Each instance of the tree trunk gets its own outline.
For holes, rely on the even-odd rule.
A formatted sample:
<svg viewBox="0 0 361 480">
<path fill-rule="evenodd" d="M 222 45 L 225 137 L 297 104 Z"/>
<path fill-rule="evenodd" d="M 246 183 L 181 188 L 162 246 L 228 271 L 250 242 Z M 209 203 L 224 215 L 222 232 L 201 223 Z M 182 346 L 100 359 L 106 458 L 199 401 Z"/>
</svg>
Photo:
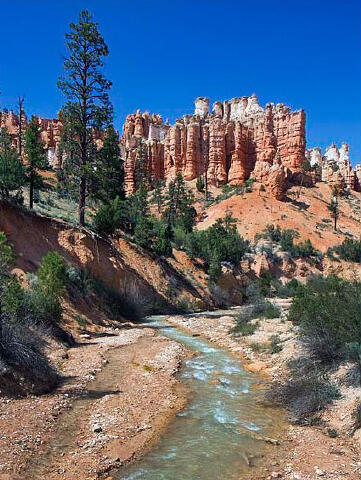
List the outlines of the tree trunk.
<svg viewBox="0 0 361 480">
<path fill-rule="evenodd" d="M 335 214 L 334 219 L 334 230 L 337 231 L 337 217 Z"/>
<path fill-rule="evenodd" d="M 29 192 L 29 205 L 30 209 L 33 209 L 34 197 L 34 179 L 32 174 L 30 174 Z"/>
<path fill-rule="evenodd" d="M 80 180 L 79 193 L 79 201 L 78 205 L 79 219 L 79 225 L 84 227 L 85 223 L 85 213 L 86 193 L 86 179 L 83 175 Z"/>
</svg>

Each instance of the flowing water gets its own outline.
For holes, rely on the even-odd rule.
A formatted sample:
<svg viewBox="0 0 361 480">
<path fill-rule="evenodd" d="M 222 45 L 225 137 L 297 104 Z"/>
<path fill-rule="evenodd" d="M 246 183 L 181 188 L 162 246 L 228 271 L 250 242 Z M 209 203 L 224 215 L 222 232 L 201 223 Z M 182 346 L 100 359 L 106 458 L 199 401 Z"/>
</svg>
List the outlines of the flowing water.
<svg viewBox="0 0 361 480">
<path fill-rule="evenodd" d="M 259 461 L 260 456 L 268 454 L 265 443 L 254 437 L 269 436 L 279 436 L 282 423 L 282 415 L 274 409 L 266 408 L 259 403 L 263 386 L 261 379 L 243 369 L 240 361 L 225 350 L 218 348 L 204 340 L 170 326 L 162 316 L 149 317 L 149 325 L 159 329 L 160 334 L 179 342 L 195 352 L 191 359 L 186 360 L 180 373 L 180 380 L 188 385 L 191 392 L 190 400 L 186 408 L 179 413 L 156 447 L 135 464 L 114 476 L 118 480 L 224 480 L 241 479 L 249 470 L 249 463 Z"/>
</svg>

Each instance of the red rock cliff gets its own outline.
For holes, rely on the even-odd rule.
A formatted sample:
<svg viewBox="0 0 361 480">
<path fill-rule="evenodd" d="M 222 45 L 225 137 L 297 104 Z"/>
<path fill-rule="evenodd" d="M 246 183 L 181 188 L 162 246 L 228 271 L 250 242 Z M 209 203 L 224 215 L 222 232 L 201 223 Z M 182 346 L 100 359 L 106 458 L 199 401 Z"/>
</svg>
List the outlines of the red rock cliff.
<svg viewBox="0 0 361 480">
<path fill-rule="evenodd" d="M 259 105 L 256 95 L 220 102 L 215 102 L 211 114 L 209 110 L 209 99 L 202 97 L 195 99 L 195 115 L 186 115 L 179 119 L 172 125 L 163 122 L 161 116 L 139 112 L 128 116 L 124 126 L 121 141 L 125 163 L 127 193 L 133 193 L 135 186 L 135 170 L 140 141 L 143 140 L 146 147 L 146 163 L 151 184 L 158 179 L 170 180 L 180 171 L 186 180 L 192 180 L 206 173 L 210 184 L 218 185 L 229 183 L 234 185 L 241 184 L 250 177 L 268 186 L 276 198 L 282 199 L 286 184 L 300 169 L 305 157 L 305 114 L 303 110 L 292 112 L 290 108 L 282 104 L 267 104 L 265 110 Z"/>
</svg>

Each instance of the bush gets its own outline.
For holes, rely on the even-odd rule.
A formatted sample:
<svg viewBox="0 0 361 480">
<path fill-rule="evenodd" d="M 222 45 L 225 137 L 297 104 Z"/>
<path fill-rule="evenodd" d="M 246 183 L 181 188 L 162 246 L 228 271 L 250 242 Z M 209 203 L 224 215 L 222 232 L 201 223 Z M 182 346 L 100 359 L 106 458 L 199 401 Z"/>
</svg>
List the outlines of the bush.
<svg viewBox="0 0 361 480">
<path fill-rule="evenodd" d="M 60 296 L 64 291 L 65 286 L 67 281 L 66 268 L 66 264 L 62 257 L 58 253 L 54 252 L 48 252 L 43 258 L 40 266 L 37 272 L 38 282 L 38 287 L 44 291 L 55 296 Z"/>
<path fill-rule="evenodd" d="M 341 259 L 352 262 L 361 263 L 361 240 L 354 240 L 346 237 L 342 244 L 329 249 L 327 253 L 331 257 L 335 252 Z"/>
<path fill-rule="evenodd" d="M 43 352 L 45 345 L 43 338 L 35 326 L 15 324 L 9 324 L 5 315 L 1 318 L 0 366 L 0 393 L 8 395 L 23 395 L 28 393 L 37 394 L 41 394 L 49 392 L 59 385 L 61 377 L 49 363 Z"/>
<path fill-rule="evenodd" d="M 279 318 L 281 314 L 281 311 L 279 307 L 268 301 L 266 301 L 265 304 L 263 314 L 266 319 L 270 319 Z"/>
<path fill-rule="evenodd" d="M 227 262 L 236 267 L 244 255 L 249 249 L 249 242 L 241 237 L 237 231 L 234 219 L 228 213 L 223 219 L 219 218 L 213 225 L 206 230 L 190 233 L 187 237 L 185 244 L 185 250 L 191 258 L 199 257 L 205 260 L 209 271 L 211 263 L 213 272 L 219 273 L 219 263 L 223 262 Z M 218 278 L 212 272 L 213 279 Z"/>
<path fill-rule="evenodd" d="M 282 250 L 290 253 L 291 256 L 296 257 L 316 257 L 320 255 L 320 253 L 314 247 L 309 239 L 303 242 L 297 243 L 299 244 L 294 244 L 294 239 L 299 236 L 295 230 L 289 229 L 282 230 L 279 225 L 268 224 L 262 233 L 255 235 L 255 241 L 256 241 L 262 238 L 267 239 L 275 243 L 279 244 Z"/>
<path fill-rule="evenodd" d="M 120 227 L 122 218 L 122 202 L 118 196 L 113 200 L 108 203 L 102 205 L 97 212 L 93 219 L 93 223 L 95 231 L 101 235 L 110 235 L 114 233 L 116 229 Z"/>
<path fill-rule="evenodd" d="M 332 383 L 323 375 L 318 372 L 313 372 L 307 375 L 300 375 L 299 372 L 294 372 L 289 379 L 284 382 L 273 383 L 272 387 L 267 393 L 267 398 L 279 405 L 288 408 L 292 414 L 294 422 L 303 423 L 309 415 L 320 411 L 334 400 L 340 397 L 337 387 Z"/>
<path fill-rule="evenodd" d="M 289 319 L 299 326 L 301 339 L 310 353 L 316 358 L 326 363 L 347 358 L 348 345 L 354 342 L 361 344 L 361 327 L 360 323 L 361 313 L 361 285 L 357 282 L 343 280 L 335 276 L 324 278 L 320 276 L 314 276 L 309 279 L 307 285 L 298 287 L 289 312 Z"/>
</svg>

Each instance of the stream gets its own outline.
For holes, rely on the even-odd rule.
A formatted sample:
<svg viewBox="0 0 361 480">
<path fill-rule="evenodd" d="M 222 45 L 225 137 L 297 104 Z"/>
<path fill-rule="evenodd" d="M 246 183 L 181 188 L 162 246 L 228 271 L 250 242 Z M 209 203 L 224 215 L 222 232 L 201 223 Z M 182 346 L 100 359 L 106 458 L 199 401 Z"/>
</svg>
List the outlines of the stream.
<svg viewBox="0 0 361 480">
<path fill-rule="evenodd" d="M 250 464 L 257 464 L 270 448 L 277 448 L 255 438 L 257 436 L 279 437 L 282 427 L 282 415 L 277 410 L 265 407 L 259 402 L 264 386 L 262 379 L 242 368 L 241 361 L 225 350 L 217 347 L 205 340 L 167 324 L 165 316 L 153 316 L 148 318 L 149 326 L 158 329 L 159 333 L 182 344 L 195 353 L 192 357 L 185 361 L 178 378 L 188 386 L 191 393 L 189 401 L 185 409 L 178 413 L 176 417 L 158 443 L 150 452 L 133 465 L 112 476 L 117 480 L 202 480 L 241 479 L 250 471 Z"/>
</svg>

